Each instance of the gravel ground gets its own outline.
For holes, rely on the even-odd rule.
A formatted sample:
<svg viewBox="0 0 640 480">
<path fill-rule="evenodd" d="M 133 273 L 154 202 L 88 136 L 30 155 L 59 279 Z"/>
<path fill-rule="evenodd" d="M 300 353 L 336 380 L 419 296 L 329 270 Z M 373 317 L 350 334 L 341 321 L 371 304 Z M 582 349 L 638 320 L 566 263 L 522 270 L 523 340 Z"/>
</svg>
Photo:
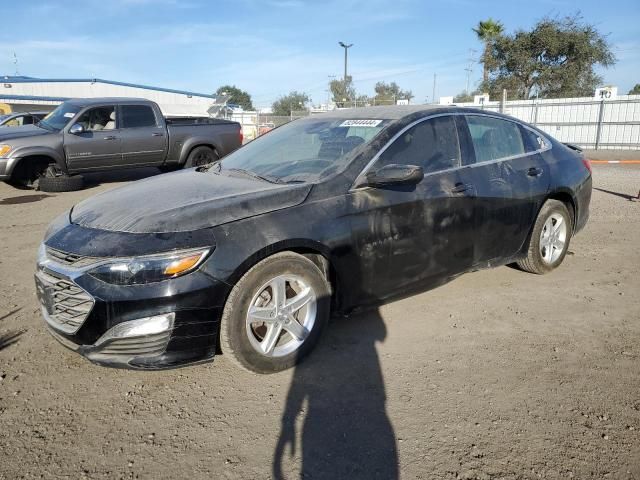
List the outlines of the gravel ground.
<svg viewBox="0 0 640 480">
<path fill-rule="evenodd" d="M 296 370 L 262 377 L 237 370 L 223 355 L 210 364 L 162 372 L 121 371 L 95 366 L 56 343 L 44 329 L 38 310 L 32 278 L 36 250 L 48 222 L 80 199 L 110 188 L 131 176 L 95 177 L 93 187 L 81 192 L 52 195 L 0 187 L 0 478 L 247 478 L 301 478 L 378 478 L 431 479 L 640 478 L 640 203 L 628 200 L 640 187 L 640 166 L 595 165 L 591 222 L 571 243 L 571 254 L 556 272 L 540 277 L 505 267 L 468 274 L 436 290 L 389 304 L 376 311 L 333 321 L 317 351 Z"/>
</svg>

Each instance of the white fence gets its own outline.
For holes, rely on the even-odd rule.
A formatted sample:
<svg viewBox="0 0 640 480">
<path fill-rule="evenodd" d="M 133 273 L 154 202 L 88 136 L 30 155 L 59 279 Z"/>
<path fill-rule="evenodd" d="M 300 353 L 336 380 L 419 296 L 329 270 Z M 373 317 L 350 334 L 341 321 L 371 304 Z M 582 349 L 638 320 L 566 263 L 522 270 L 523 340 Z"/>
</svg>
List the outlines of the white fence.
<svg viewBox="0 0 640 480">
<path fill-rule="evenodd" d="M 499 111 L 535 125 L 560 141 L 575 144 L 588 149 L 606 149 L 629 150 L 640 149 L 640 95 L 619 96 L 612 100 L 597 100 L 593 98 L 578 98 L 500 102 L 492 101 L 481 104 L 464 103 L 456 105 L 475 107 L 493 111 Z"/>
</svg>

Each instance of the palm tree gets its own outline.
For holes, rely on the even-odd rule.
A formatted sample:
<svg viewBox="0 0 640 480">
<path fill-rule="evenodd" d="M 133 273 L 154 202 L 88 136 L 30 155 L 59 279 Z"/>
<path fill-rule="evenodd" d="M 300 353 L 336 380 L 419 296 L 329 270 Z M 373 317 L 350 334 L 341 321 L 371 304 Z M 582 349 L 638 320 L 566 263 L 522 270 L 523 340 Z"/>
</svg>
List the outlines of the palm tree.
<svg viewBox="0 0 640 480">
<path fill-rule="evenodd" d="M 504 30 L 503 24 L 499 21 L 490 18 L 484 21 L 479 21 L 477 28 L 473 28 L 473 30 L 477 35 L 479 40 L 484 43 L 484 50 L 482 55 L 483 73 L 483 84 L 486 85 L 488 78 L 489 72 L 490 54 L 491 42 L 501 35 Z"/>
</svg>

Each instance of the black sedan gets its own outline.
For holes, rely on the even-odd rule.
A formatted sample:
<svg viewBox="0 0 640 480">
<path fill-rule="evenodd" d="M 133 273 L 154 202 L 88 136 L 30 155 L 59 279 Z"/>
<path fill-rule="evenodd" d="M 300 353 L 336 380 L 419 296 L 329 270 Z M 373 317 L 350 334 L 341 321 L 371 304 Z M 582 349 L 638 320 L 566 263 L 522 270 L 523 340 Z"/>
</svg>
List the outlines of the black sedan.
<svg viewBox="0 0 640 480">
<path fill-rule="evenodd" d="M 96 364 L 144 369 L 164 368 L 211 360 L 219 350 L 246 369 L 264 374 L 291 367 L 314 347 L 332 311 L 344 313 L 438 286 L 464 272 L 512 263 L 531 273 L 547 273 L 562 264 L 571 239 L 587 222 L 591 192 L 591 168 L 582 155 L 532 126 L 500 114 L 464 108 L 462 107 L 376 107 L 341 111 L 308 117 L 275 129 L 214 164 L 147 179 L 87 199 L 51 223 L 40 251 L 35 279 L 46 325 L 55 337 Z"/>
</svg>

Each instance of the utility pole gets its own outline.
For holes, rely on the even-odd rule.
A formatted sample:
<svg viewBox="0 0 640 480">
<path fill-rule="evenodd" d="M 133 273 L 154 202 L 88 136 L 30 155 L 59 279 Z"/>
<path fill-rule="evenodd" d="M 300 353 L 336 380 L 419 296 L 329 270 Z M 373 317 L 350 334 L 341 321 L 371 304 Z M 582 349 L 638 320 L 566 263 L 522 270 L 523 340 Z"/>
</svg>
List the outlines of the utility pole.
<svg viewBox="0 0 640 480">
<path fill-rule="evenodd" d="M 340 40 L 339 45 L 344 48 L 344 70 L 343 83 L 345 92 L 344 92 L 346 96 L 347 84 L 347 69 L 348 53 L 348 49 L 354 45 L 352 44 L 346 44 Z"/>
<path fill-rule="evenodd" d="M 434 73 L 433 82 L 432 101 L 432 103 L 436 104 L 436 89 L 437 75 L 438 74 Z"/>
<path fill-rule="evenodd" d="M 18 62 L 18 58 L 15 52 L 13 54 L 14 59 L 15 71 L 15 76 L 19 76 Z"/>
<path fill-rule="evenodd" d="M 474 49 L 469 49 L 469 53 L 470 55 L 468 59 L 469 63 L 466 69 L 464 70 L 467 72 L 466 85 L 465 93 L 469 95 L 470 82 L 470 78 L 473 71 L 473 65 L 475 61 L 475 57 L 474 56 L 477 51 Z"/>
</svg>

